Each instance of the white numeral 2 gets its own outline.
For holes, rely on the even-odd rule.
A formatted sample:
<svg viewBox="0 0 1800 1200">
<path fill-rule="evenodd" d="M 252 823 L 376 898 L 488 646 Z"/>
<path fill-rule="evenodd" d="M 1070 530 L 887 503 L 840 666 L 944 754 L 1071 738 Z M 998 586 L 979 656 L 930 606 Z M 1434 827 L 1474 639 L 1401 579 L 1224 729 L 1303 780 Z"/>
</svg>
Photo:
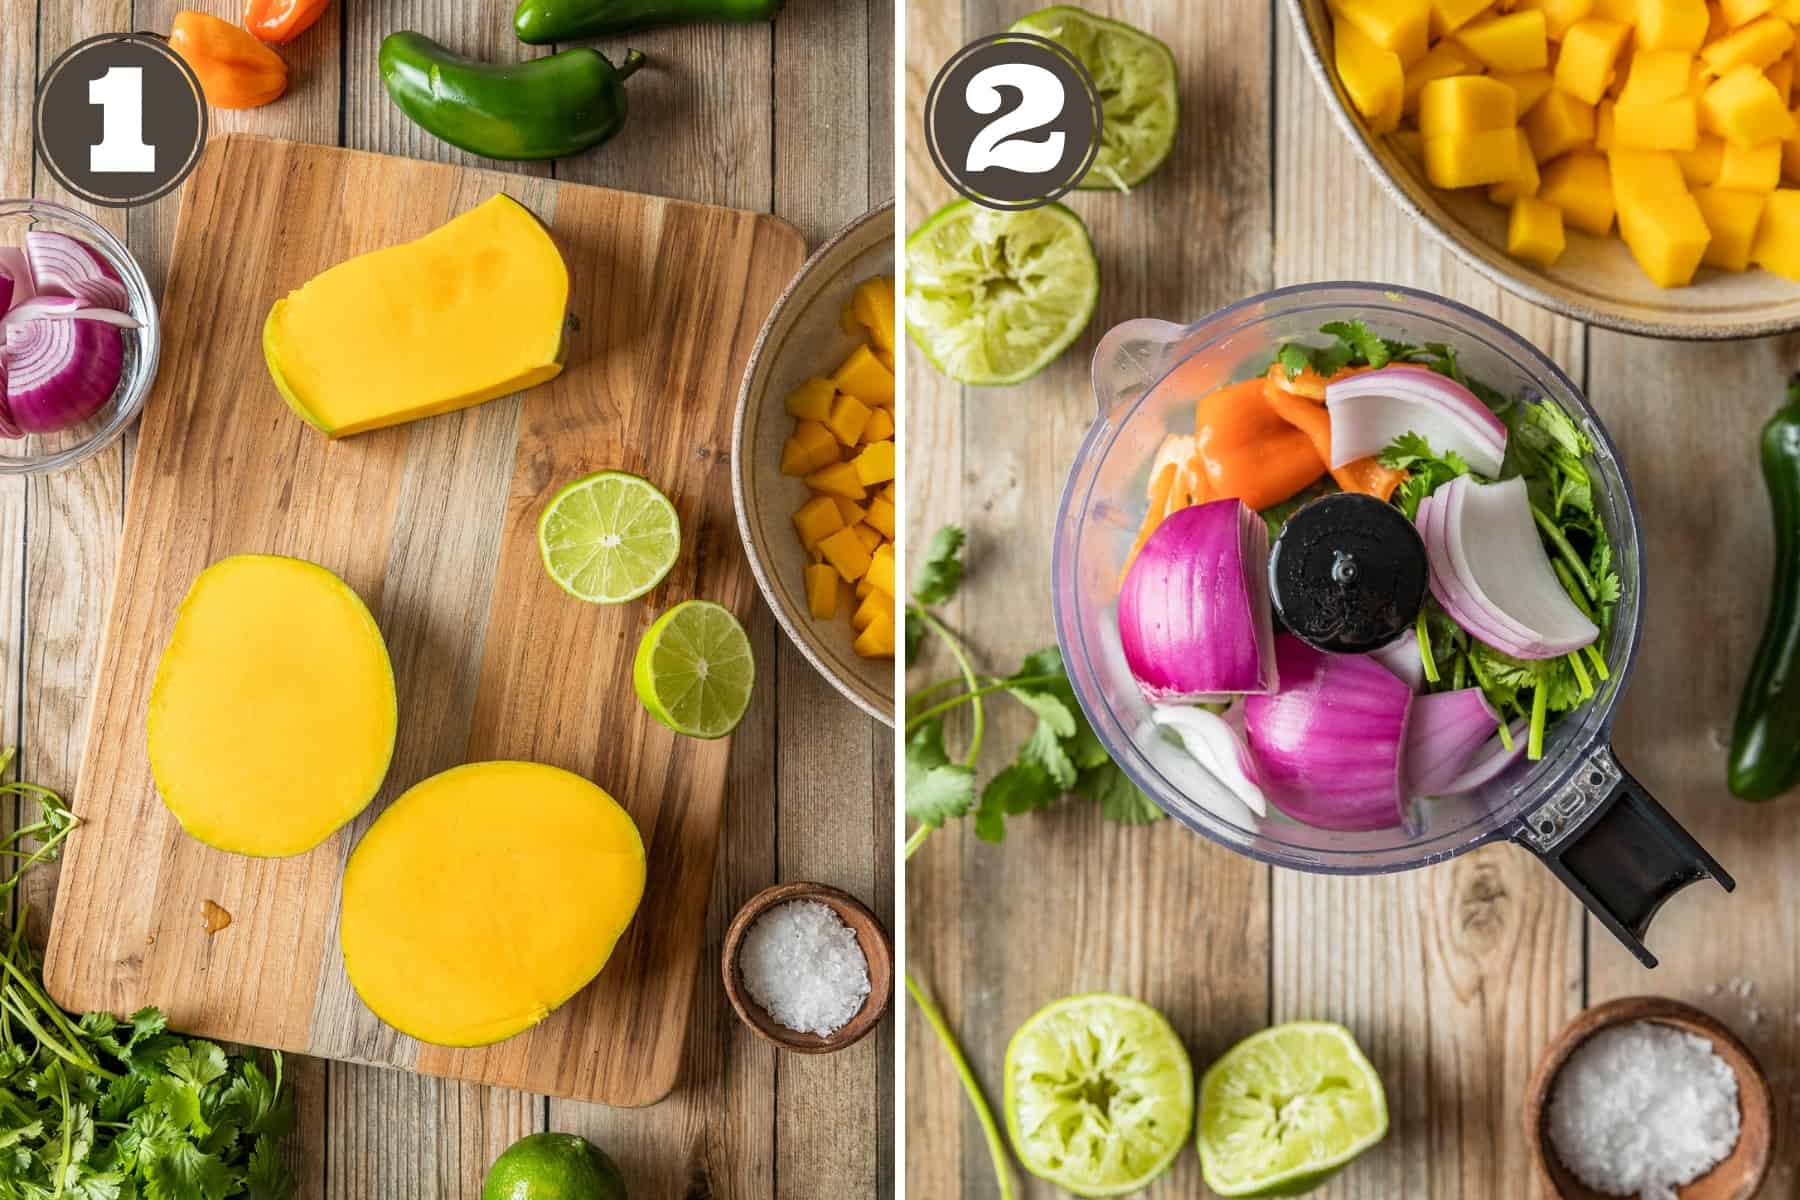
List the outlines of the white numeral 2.
<svg viewBox="0 0 1800 1200">
<path fill-rule="evenodd" d="M 971 110 L 981 114 L 997 113 L 1002 103 L 1001 86 L 1014 88 L 1021 94 L 1020 104 L 983 127 L 970 145 L 965 168 L 972 174 L 995 166 L 1026 174 L 1040 174 L 1052 170 L 1063 155 L 1065 134 L 1059 130 L 1037 140 L 1012 136 L 1043 126 L 1061 115 L 1065 101 L 1064 87 L 1054 72 L 1028 63 L 1006 63 L 987 67 L 972 77 L 966 87 L 965 100 Z"/>
<path fill-rule="evenodd" d="M 90 149 L 90 170 L 96 173 L 147 173 L 155 171 L 155 147 L 144 143 L 144 88 L 142 68 L 113 66 L 102 76 L 89 82 L 89 102 L 102 108 L 103 139 Z"/>
</svg>

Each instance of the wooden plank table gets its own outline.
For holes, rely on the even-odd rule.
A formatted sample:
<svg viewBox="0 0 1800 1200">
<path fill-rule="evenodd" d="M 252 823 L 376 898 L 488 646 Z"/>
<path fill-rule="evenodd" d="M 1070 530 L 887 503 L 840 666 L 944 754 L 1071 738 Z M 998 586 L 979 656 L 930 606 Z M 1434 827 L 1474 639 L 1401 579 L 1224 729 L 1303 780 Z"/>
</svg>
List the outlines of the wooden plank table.
<svg viewBox="0 0 1800 1200">
<path fill-rule="evenodd" d="M 306 1198 L 408 1200 L 475 1197 L 490 1159 L 519 1135 L 546 1128 L 585 1133 L 619 1159 L 636 1198 L 890 1196 L 892 1172 L 893 1026 L 849 1051 L 819 1058 L 781 1057 L 738 1025 L 709 967 L 702 976 L 681 1086 L 666 1103 L 643 1110 L 617 1110 L 325 1061 L 289 1059 L 300 1090 L 302 1125 L 291 1147 Z M 777 213 L 797 226 L 812 245 L 893 192 L 893 0 L 790 0 L 779 24 L 661 31 L 629 40 L 653 59 L 630 83 L 631 116 L 622 135 L 595 153 L 530 170 L 568 179 Z M 843 701 L 780 636 L 760 604 L 750 630 L 765 680 L 736 738 L 728 815 L 710 913 L 708 963 L 737 904 L 775 880 L 819 879 L 858 894 L 892 924 L 892 733 Z M 0 481 L 0 744 L 19 744 L 23 777 L 72 792 L 133 447 L 132 439 L 65 474 Z M 395 0 L 379 4 L 341 3 L 285 53 L 294 74 L 289 96 L 259 111 L 213 114 L 213 131 L 238 130 L 449 161 L 466 157 L 415 129 L 385 98 L 375 69 L 376 48 L 388 31 L 413 28 L 475 57 L 512 58 L 535 52 L 510 36 L 511 3 L 456 4 Z M 34 81 L 61 51 L 85 37 L 128 29 L 167 30 L 176 10 L 193 5 L 234 19 L 238 0 L 0 1 L 0 195 L 69 199 L 33 160 L 29 130 Z M 173 197 L 130 212 L 87 210 L 124 236 L 160 291 L 177 208 Z M 54 873 L 38 871 L 29 891 L 40 918 L 54 898 Z M 615 59 L 624 41 L 601 44 Z"/>
<path fill-rule="evenodd" d="M 948 614 L 994 670 L 1055 639 L 1045 597 L 1050 555 L 1048 516 L 1094 409 L 1086 369 L 1097 338 L 1116 321 L 1145 316 L 1190 321 L 1247 294 L 1307 280 L 1360 279 L 1408 283 L 1460 299 L 1520 330 L 1581 381 L 1617 439 L 1643 508 L 1652 580 L 1643 652 L 1618 727 L 1620 757 L 1739 879 L 1735 896 L 1704 885 L 1674 899 L 1648 937 L 1663 966 L 1643 971 L 1530 856 L 1508 845 L 1484 849 L 1430 870 L 1380 878 L 1333 878 L 1267 869 L 1168 823 L 1126 830 L 1078 807 L 1013 820 L 1003 846 L 980 843 L 966 824 L 934 833 L 907 868 L 908 965 L 931 985 L 994 1102 L 1007 1038 L 1040 1005 L 1065 994 L 1106 988 L 1138 995 L 1168 1012 L 1201 1069 L 1240 1036 L 1273 1022 L 1306 1017 L 1342 1020 L 1353 1028 L 1385 1078 L 1393 1122 L 1387 1141 L 1318 1195 L 1363 1200 L 1510 1200 L 1538 1194 L 1519 1119 L 1525 1079 L 1541 1047 L 1582 1006 L 1624 994 L 1661 993 L 1700 1005 L 1739 1031 L 1771 1074 L 1786 1131 L 1800 1113 L 1800 922 L 1800 801 L 1749 807 L 1724 792 L 1723 746 L 1763 613 L 1772 545 L 1755 455 L 1755 431 L 1777 404 L 1800 338 L 1707 346 L 1647 341 L 1582 326 L 1522 302 L 1464 267 L 1384 197 L 1328 114 L 1281 9 L 1265 0 L 1176 5 L 1151 0 L 1099 0 L 1088 6 L 1152 31 L 1172 47 L 1182 75 L 1182 130 L 1171 160 L 1133 195 L 1077 194 L 1068 202 L 1090 223 L 1104 279 L 1099 310 L 1082 340 L 1036 382 L 1008 391 L 959 390 L 913 356 L 909 373 L 909 445 L 939 448 L 909 458 L 909 546 L 952 520 L 969 527 L 969 581 Z M 945 1055 L 911 1010 L 906 1042 L 907 1191 L 934 1200 L 995 1195 L 986 1149 Z M 909 7 L 906 56 L 909 228 L 952 197 L 918 139 L 919 106 L 934 72 L 957 48 L 1039 6 L 1035 0 L 915 0 Z M 1800 1138 L 1784 1137 L 1765 1196 L 1795 1196 Z M 1207 1195 L 1190 1152 L 1149 1196 Z M 1024 736 L 1018 713 L 1008 713 L 989 745 Z M 1028 1179 L 1021 1196 L 1058 1194 Z"/>
</svg>

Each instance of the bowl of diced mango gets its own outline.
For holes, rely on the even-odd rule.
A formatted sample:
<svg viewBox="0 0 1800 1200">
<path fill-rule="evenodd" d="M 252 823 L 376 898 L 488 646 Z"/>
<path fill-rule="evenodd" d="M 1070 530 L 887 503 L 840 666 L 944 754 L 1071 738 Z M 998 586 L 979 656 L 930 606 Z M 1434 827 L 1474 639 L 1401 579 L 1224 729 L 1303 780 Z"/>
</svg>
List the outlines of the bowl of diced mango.
<svg viewBox="0 0 1800 1200">
<path fill-rule="evenodd" d="M 1469 264 L 1527 299 L 1581 320 L 1645 335 L 1693 338 L 1756 337 L 1800 328 L 1800 91 L 1795 88 L 1797 0 L 1286 0 L 1307 59 L 1356 149 L 1392 197 Z"/>
<path fill-rule="evenodd" d="M 897 571 L 894 542 L 897 525 L 893 207 L 891 202 L 859 218 L 815 253 L 778 302 L 765 324 L 747 370 L 736 416 L 732 473 L 740 531 L 759 587 L 783 628 L 803 655 L 848 698 L 890 726 L 894 721 Z"/>
</svg>

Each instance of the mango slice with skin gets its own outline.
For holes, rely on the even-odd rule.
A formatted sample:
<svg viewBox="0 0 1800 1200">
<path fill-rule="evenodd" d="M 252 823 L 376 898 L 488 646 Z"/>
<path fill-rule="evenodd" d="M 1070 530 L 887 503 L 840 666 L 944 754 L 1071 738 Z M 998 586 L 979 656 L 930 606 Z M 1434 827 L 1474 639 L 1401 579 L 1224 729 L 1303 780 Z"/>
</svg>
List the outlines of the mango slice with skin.
<svg viewBox="0 0 1800 1200">
<path fill-rule="evenodd" d="M 499 194 L 415 241 L 361 255 L 329 269 L 273 305 L 262 332 L 265 361 L 279 392 L 298 415 L 334 438 L 473 406 L 550 380 L 561 373 L 570 279 L 563 260 L 542 222 L 511 197 Z"/>
<path fill-rule="evenodd" d="M 352 852 L 343 875 L 340 938 L 348 977 L 374 1014 L 401 1032 L 437 1045 L 470 1046 L 500 1041 L 534 1025 L 577 993 L 602 970 L 639 905 L 645 882 L 645 849 L 633 820 L 603 789 L 570 771 L 528 762 L 497 761 L 462 765 L 426 779 L 395 799 Z"/>
<path fill-rule="evenodd" d="M 199 574 L 179 608 L 172 635 L 157 665 L 147 716 L 148 755 L 162 801 L 192 836 L 219 849 L 260 857 L 288 856 L 309 851 L 362 811 L 380 788 L 391 760 L 397 725 L 396 691 L 389 658 L 375 619 L 353 589 L 325 568 L 303 560 L 269 555 L 239 555 L 222 559 Z"/>
</svg>

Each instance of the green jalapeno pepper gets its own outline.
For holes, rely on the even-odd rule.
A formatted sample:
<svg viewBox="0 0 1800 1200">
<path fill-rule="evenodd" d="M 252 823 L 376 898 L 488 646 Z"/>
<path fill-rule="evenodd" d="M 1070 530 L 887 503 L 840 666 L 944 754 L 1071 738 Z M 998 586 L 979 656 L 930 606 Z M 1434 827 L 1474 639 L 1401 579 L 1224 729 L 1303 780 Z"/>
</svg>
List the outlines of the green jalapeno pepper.
<svg viewBox="0 0 1800 1200">
<path fill-rule="evenodd" d="M 545 44 L 645 29 L 660 26 L 709 22 L 754 22 L 774 18 L 783 0 L 521 0 L 514 14 L 515 35 L 527 44 Z"/>
<path fill-rule="evenodd" d="M 549 159 L 578 153 L 611 138 L 622 127 L 628 110 L 623 82 L 644 62 L 644 55 L 631 50 L 616 69 L 599 51 L 577 47 L 544 57 L 508 64 L 491 64 L 463 57 L 416 32 L 395 32 L 383 40 L 379 54 L 380 75 L 392 100 L 409 118 L 434 136 L 476 154 L 503 160 Z"/>
<path fill-rule="evenodd" d="M 1730 755 L 1728 782 L 1733 794 L 1748 800 L 1766 800 L 1800 784 L 1800 379 L 1800 375 L 1788 384 L 1787 402 L 1763 427 L 1760 444 L 1761 465 L 1772 508 L 1776 551 L 1769 615 L 1738 709 Z"/>
</svg>

